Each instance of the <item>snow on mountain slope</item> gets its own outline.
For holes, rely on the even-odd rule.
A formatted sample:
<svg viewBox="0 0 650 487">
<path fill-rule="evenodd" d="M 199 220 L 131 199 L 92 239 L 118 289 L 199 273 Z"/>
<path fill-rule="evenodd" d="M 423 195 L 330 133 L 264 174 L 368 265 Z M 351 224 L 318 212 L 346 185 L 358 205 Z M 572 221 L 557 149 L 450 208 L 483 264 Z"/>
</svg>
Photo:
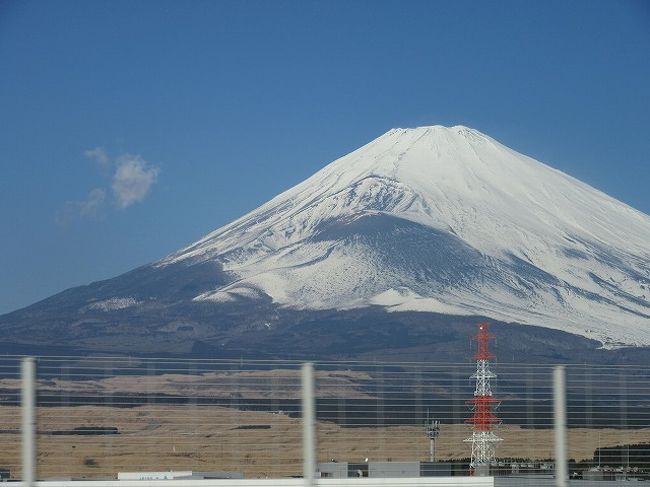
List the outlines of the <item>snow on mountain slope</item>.
<svg viewBox="0 0 650 487">
<path fill-rule="evenodd" d="M 483 314 L 497 319 L 560 329 L 599 340 L 606 346 L 650 345 L 650 217 L 571 177 L 512 150 L 476 130 L 460 126 L 450 128 L 435 126 L 410 129 L 393 129 L 363 147 L 331 163 L 316 174 L 248 214 L 156 264 L 159 268 L 173 263 L 218 261 L 234 280 L 230 284 L 196 295 L 195 300 L 229 301 L 239 296 L 270 296 L 277 304 L 298 309 L 342 309 L 375 305 L 397 311 L 414 310 L 463 315 Z"/>
</svg>

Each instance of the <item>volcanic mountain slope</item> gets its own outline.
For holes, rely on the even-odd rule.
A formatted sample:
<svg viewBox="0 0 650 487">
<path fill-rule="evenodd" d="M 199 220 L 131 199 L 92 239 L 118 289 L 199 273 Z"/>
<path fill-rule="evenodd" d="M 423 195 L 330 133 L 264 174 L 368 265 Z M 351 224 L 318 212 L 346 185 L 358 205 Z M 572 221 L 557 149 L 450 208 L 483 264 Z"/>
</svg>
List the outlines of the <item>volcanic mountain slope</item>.
<svg viewBox="0 0 650 487">
<path fill-rule="evenodd" d="M 171 343 L 179 333 L 186 332 L 197 340 L 216 340 L 260 326 L 272 329 L 279 318 L 294 313 L 296 323 L 308 321 L 310 315 L 327 312 L 363 314 L 364 310 L 381 310 L 395 317 L 407 312 L 433 313 L 437 316 L 485 316 L 496 320 L 562 330 L 595 340 L 610 348 L 625 345 L 650 345 L 650 217 L 569 176 L 510 149 L 478 131 L 469 128 L 432 126 L 413 129 L 394 129 L 322 169 L 313 176 L 250 213 L 163 260 L 111 280 L 72 290 L 0 318 L 1 329 L 16 335 L 29 320 L 36 336 L 43 332 L 37 325 L 50 315 L 62 334 L 72 334 L 87 344 L 100 344 L 103 338 L 144 331 L 166 333 Z"/>
</svg>

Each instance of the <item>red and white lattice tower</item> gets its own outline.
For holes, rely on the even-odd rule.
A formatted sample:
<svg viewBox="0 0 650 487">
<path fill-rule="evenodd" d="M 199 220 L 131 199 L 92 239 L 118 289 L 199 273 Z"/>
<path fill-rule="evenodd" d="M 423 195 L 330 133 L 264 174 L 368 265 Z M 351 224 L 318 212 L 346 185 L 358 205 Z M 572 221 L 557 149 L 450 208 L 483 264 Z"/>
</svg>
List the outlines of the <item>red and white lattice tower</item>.
<svg viewBox="0 0 650 487">
<path fill-rule="evenodd" d="M 472 444 L 470 468 L 470 475 L 484 476 L 489 475 L 489 466 L 495 459 L 495 451 L 496 443 L 503 440 L 492 431 L 502 422 L 495 414 L 494 409 L 499 405 L 500 401 L 493 397 L 490 380 L 497 377 L 490 369 L 490 360 L 496 357 L 489 349 L 489 340 L 496 338 L 489 331 L 489 323 L 479 323 L 478 332 L 473 338 L 477 343 L 477 350 L 474 356 L 476 363 L 476 373 L 470 377 L 476 380 L 476 386 L 473 399 L 467 402 L 472 406 L 473 416 L 465 421 L 473 426 L 472 437 L 465 439 Z"/>
</svg>

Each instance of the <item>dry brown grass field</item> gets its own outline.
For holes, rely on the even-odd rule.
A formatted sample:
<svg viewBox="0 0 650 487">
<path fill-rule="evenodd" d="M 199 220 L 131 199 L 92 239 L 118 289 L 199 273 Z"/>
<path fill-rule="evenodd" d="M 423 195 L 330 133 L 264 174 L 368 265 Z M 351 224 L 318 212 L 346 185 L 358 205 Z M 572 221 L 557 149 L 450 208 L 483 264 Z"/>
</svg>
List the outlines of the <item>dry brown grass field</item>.
<svg viewBox="0 0 650 487">
<path fill-rule="evenodd" d="M 301 371 L 297 369 L 275 369 L 269 370 L 208 372 L 197 374 L 166 373 L 151 375 L 125 375 L 83 380 L 77 379 L 73 380 L 56 377 L 48 380 L 38 379 L 37 388 L 39 392 L 54 392 L 58 394 L 104 396 L 115 394 L 162 394 L 183 397 L 217 397 L 221 398 L 244 397 L 251 399 L 290 398 L 297 399 L 301 397 L 300 380 Z M 358 399 L 371 397 L 361 391 L 364 384 L 373 380 L 366 372 L 343 370 L 338 372 L 326 371 L 317 371 L 314 375 L 320 386 L 316 392 L 318 398 L 339 397 Z M 0 379 L 0 389 L 19 391 L 21 386 L 20 379 L 6 379 Z"/>
<path fill-rule="evenodd" d="M 301 470 L 301 420 L 281 414 L 242 411 L 216 406 L 156 406 L 125 408 L 90 406 L 38 408 L 38 448 L 39 478 L 62 476 L 114 476 L 119 471 L 199 470 L 238 471 L 250 478 L 298 475 Z M 410 426 L 343 428 L 333 423 L 318 422 L 318 461 L 333 459 L 341 461 L 361 462 L 365 459 L 402 461 L 428 459 L 429 443 L 422 428 Z M 571 429 L 569 433 L 569 447 L 571 458 L 590 459 L 596 447 L 650 441 L 650 428 L 637 430 L 593 429 Z M 498 431 L 504 440 L 498 447 L 498 457 L 525 457 L 540 459 L 552 457 L 553 431 L 524 429 L 514 426 L 504 426 Z M 20 420 L 19 407 L 0 407 L 0 420 L 3 426 L 0 435 L 0 468 L 10 468 L 14 477 L 20 477 L 20 436 L 17 431 Z M 469 445 L 461 441 L 470 434 L 466 425 L 442 425 L 436 449 L 438 459 L 463 458 L 469 456 Z M 69 430 L 85 426 L 113 426 L 119 428 L 118 435 L 51 435 L 53 431 Z"/>
</svg>

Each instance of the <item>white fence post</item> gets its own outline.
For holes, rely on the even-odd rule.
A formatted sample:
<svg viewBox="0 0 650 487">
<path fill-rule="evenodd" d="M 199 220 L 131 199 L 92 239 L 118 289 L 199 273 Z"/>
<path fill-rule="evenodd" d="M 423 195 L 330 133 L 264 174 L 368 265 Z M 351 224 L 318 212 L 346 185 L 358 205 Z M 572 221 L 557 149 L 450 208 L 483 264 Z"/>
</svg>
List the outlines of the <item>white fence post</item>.
<svg viewBox="0 0 650 487">
<path fill-rule="evenodd" d="M 304 483 L 305 487 L 313 487 L 315 484 L 316 460 L 315 453 L 316 449 L 315 428 L 315 409 L 314 386 L 314 371 L 312 363 L 305 363 L 302 367 L 302 408 L 303 430 L 303 469 Z"/>
<path fill-rule="evenodd" d="M 567 465 L 566 412 L 566 388 L 565 369 L 562 365 L 554 367 L 553 379 L 554 401 L 554 421 L 555 443 L 555 483 L 556 487 L 567 487 L 567 480 L 568 476 Z"/>
<path fill-rule="evenodd" d="M 35 415 L 35 360 L 31 357 L 26 357 L 22 359 L 21 367 L 22 389 L 21 397 L 22 415 L 22 476 L 23 486 L 28 487 L 32 487 L 36 479 L 36 449 L 35 428 L 36 424 Z"/>
</svg>

